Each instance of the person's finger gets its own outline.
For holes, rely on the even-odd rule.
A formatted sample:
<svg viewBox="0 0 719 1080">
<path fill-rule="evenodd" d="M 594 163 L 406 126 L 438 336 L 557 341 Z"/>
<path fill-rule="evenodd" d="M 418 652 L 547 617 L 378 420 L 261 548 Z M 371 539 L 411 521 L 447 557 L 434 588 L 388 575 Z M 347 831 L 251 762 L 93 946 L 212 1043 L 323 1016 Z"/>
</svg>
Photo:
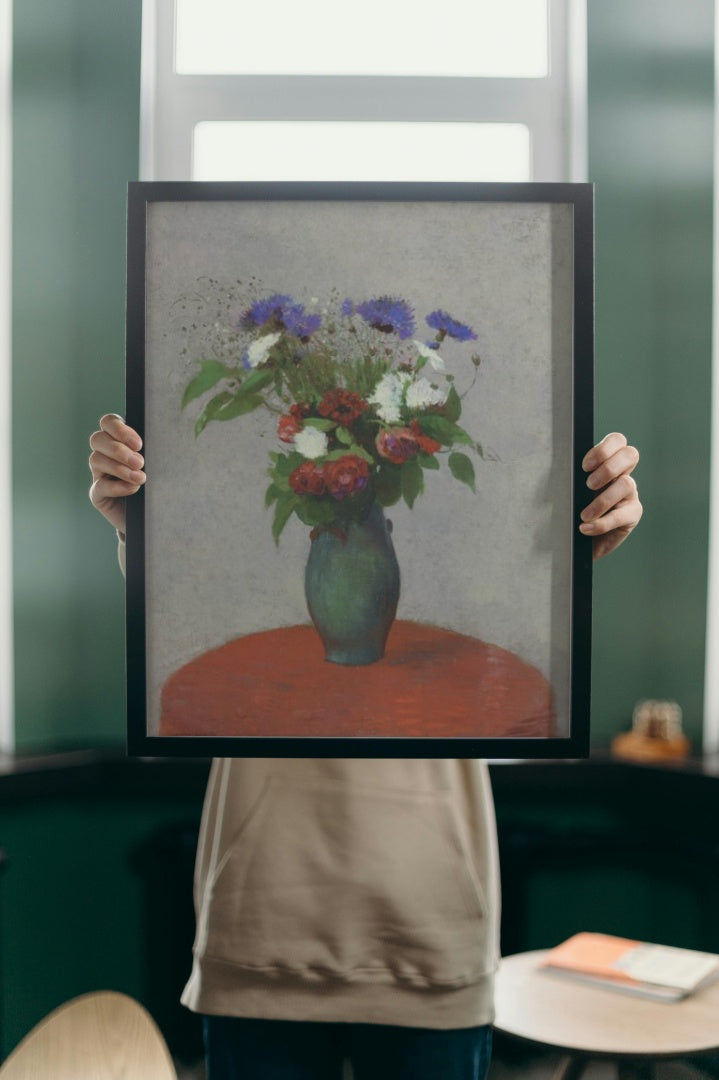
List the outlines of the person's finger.
<svg viewBox="0 0 719 1080">
<path fill-rule="evenodd" d="M 590 522 L 606 514 L 616 505 L 638 499 L 638 491 L 636 482 L 633 477 L 625 473 L 620 476 L 601 491 L 581 512 L 580 517 L 583 523 Z"/>
<path fill-rule="evenodd" d="M 634 446 L 626 445 L 620 448 L 589 472 L 586 483 L 590 490 L 598 491 L 617 478 L 624 474 L 628 475 L 633 472 L 639 461 L 639 453 Z"/>
<path fill-rule="evenodd" d="M 140 483 L 116 479 L 103 475 L 92 483 L 89 493 L 90 500 L 97 509 L 107 509 L 109 503 L 113 503 L 137 492 L 143 484 Z"/>
<path fill-rule="evenodd" d="M 583 470 L 589 472 L 601 464 L 623 447 L 627 445 L 627 439 L 623 434 L 616 432 L 612 432 L 608 434 L 586 453 L 582 462 L 582 466 Z"/>
<path fill-rule="evenodd" d="M 110 413 L 102 416 L 99 421 L 100 429 L 108 434 L 114 439 L 128 446 L 131 450 L 138 451 L 142 449 L 142 440 L 138 433 L 131 427 L 125 423 L 122 417 L 117 414 Z"/>
<path fill-rule="evenodd" d="M 128 460 L 124 461 L 104 453 L 99 449 L 94 449 L 89 458 L 89 466 L 94 479 L 105 476 L 130 482 L 140 485 L 145 482 L 145 474 L 141 467 L 144 462 L 141 456 L 125 449 L 122 455 Z M 110 446 L 109 450 L 114 450 L 114 446 Z"/>
<path fill-rule="evenodd" d="M 629 498 L 618 503 L 609 511 L 602 516 L 581 524 L 580 529 L 584 534 L 593 536 L 604 535 L 617 529 L 633 529 L 638 524 L 643 512 L 643 508 L 638 498 Z"/>
</svg>

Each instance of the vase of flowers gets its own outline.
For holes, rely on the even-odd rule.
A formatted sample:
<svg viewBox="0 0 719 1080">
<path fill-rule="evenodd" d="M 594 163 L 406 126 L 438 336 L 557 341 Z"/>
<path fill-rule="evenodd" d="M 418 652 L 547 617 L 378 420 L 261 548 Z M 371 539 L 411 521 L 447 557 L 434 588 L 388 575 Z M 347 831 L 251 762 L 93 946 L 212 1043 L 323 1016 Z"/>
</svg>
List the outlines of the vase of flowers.
<svg viewBox="0 0 719 1080">
<path fill-rule="evenodd" d="M 384 509 L 402 500 L 411 508 L 424 489 L 424 476 L 446 462 L 451 476 L 475 491 L 475 472 L 471 454 L 483 455 L 481 446 L 460 424 L 463 398 L 475 383 L 480 361 L 476 353 L 470 354 L 468 384 L 461 390 L 453 367 L 459 362 L 451 353 L 478 337 L 474 331 L 439 308 L 425 316 L 430 337 L 419 338 L 414 308 L 403 298 L 383 296 L 359 302 L 334 296 L 319 310 L 319 301 L 303 305 L 287 294 L 249 295 L 229 313 L 215 357 L 203 359 L 184 390 L 183 407 L 205 398 L 194 428 L 199 436 L 208 423 L 235 419 L 264 407 L 274 418 L 279 448 L 270 452 L 265 506 L 272 509 L 272 535 L 277 544 L 288 521 L 295 516 L 310 529 L 310 549 L 304 582 L 310 615 L 324 643 L 327 660 L 347 664 L 369 664 L 381 658 L 399 598 L 399 569 Z"/>
</svg>

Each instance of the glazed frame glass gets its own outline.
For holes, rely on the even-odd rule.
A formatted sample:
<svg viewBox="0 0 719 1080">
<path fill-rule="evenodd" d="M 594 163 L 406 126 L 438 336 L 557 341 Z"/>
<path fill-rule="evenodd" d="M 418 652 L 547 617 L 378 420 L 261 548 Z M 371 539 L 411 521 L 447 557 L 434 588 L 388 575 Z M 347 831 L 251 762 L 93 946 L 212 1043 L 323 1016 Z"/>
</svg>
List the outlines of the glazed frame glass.
<svg viewBox="0 0 719 1080">
<path fill-rule="evenodd" d="M 152 182 L 129 185 L 126 419 L 143 437 L 149 482 L 127 502 L 127 669 L 129 753 L 162 756 L 579 757 L 588 753 L 591 643 L 591 541 L 578 533 L 579 513 L 588 500 L 581 459 L 593 442 L 593 191 L 588 184 L 223 183 Z M 346 645 L 355 597 L 369 591 L 383 610 L 397 601 L 367 582 L 366 550 L 377 563 L 377 534 L 360 542 L 373 508 L 399 565 L 399 605 L 375 656 L 365 650 L 366 630 Z M 340 611 L 329 630 L 307 614 L 308 550 L 324 560 L 313 573 Z"/>
</svg>

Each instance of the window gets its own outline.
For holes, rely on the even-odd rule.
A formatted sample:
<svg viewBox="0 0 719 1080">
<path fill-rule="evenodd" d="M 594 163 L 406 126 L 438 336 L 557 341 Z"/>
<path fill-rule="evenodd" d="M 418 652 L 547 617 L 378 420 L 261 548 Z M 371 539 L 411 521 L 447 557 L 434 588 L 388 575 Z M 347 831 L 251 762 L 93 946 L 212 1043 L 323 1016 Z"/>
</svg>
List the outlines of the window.
<svg viewBox="0 0 719 1080">
<path fill-rule="evenodd" d="M 704 702 L 703 735 L 702 751 L 706 754 L 719 753 L 719 665 L 716 660 L 719 653 L 719 326 L 716 319 L 719 308 L 719 188 L 716 181 L 719 171 L 719 85 L 715 81 L 714 142 L 714 231 L 713 364 L 712 407 L 712 430 L 709 559 Z M 719 11 L 715 17 L 715 57 L 719 55 Z"/>
<path fill-rule="evenodd" d="M 584 179 L 583 140 L 585 45 L 584 0 L 447 0 L 438 8 L 426 0 L 367 0 L 348 23 L 346 11 L 331 0 L 278 0 L 272 5 L 244 5 L 235 0 L 145 0 L 143 17 L 142 172 L 143 179 L 191 179 L 553 180 Z"/>
<path fill-rule="evenodd" d="M 0 752 L 11 752 L 14 746 L 13 691 L 11 526 L 11 480 L 10 476 L 11 442 L 10 402 L 11 398 L 11 375 L 10 346 L 11 306 L 10 302 L 11 276 L 11 54 L 12 41 L 11 5 L 0 0 Z"/>
<path fill-rule="evenodd" d="M 192 147 L 192 177 L 197 180 L 268 180 L 279 176 L 287 180 L 317 180 L 317 161 L 322 161 L 322 179 L 370 181 L 392 180 L 409 181 L 417 179 L 418 161 L 424 181 L 448 181 L 474 177 L 481 171 L 483 180 L 529 180 L 531 155 L 530 132 L 526 125 L 516 123 L 491 124 L 367 121 L 204 121 L 195 126 Z"/>
<path fill-rule="evenodd" d="M 178 74 L 415 76 L 522 77 L 545 77 L 548 72 L 548 14 L 546 0 L 471 0 L 443 0 L 440 17 L 435 3 L 424 0 L 366 0 L 348 21 L 346 10 L 334 0 L 303 0 L 302 4 L 244 5 L 232 0 L 176 0 L 175 69 Z"/>
</svg>

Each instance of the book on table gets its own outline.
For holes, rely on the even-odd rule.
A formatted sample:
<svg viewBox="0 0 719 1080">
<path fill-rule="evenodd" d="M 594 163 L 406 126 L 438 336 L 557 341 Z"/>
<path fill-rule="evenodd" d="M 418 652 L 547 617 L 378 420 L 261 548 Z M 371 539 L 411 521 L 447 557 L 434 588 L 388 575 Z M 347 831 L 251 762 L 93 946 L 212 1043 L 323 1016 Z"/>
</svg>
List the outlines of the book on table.
<svg viewBox="0 0 719 1080">
<path fill-rule="evenodd" d="M 683 948 L 648 943 L 599 933 L 581 932 L 552 949 L 541 962 L 541 967 L 549 973 L 577 979 L 598 986 L 667 1002 L 679 1000 L 709 984 L 719 976 L 719 955 Z"/>
</svg>

